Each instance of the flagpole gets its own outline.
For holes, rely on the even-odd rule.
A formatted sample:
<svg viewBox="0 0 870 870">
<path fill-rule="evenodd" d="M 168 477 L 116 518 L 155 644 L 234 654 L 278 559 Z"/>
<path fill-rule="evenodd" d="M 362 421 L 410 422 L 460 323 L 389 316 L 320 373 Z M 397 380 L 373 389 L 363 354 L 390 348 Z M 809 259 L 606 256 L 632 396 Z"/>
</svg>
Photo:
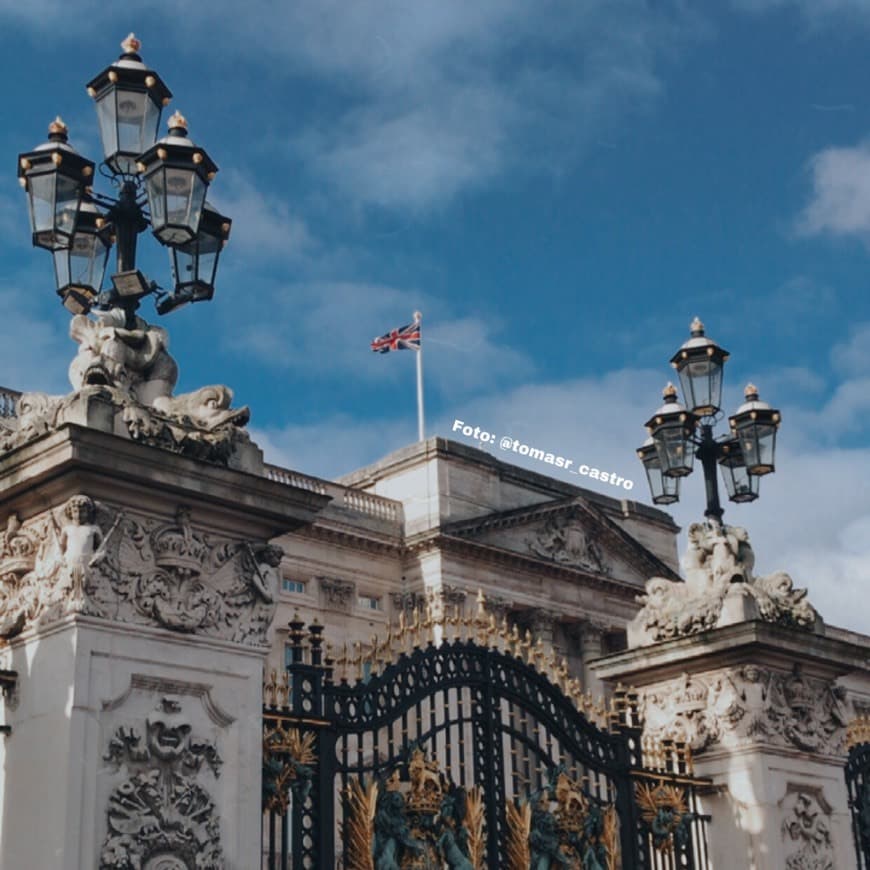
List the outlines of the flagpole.
<svg viewBox="0 0 870 870">
<path fill-rule="evenodd" d="M 418 440 L 422 442 L 425 438 L 424 433 L 424 414 L 423 391 L 422 349 L 422 337 L 421 335 L 420 344 L 417 350 L 416 368 L 417 384 L 418 433 Z M 414 311 L 414 320 L 417 324 L 419 329 L 422 319 L 422 315 L 420 311 Z"/>
</svg>

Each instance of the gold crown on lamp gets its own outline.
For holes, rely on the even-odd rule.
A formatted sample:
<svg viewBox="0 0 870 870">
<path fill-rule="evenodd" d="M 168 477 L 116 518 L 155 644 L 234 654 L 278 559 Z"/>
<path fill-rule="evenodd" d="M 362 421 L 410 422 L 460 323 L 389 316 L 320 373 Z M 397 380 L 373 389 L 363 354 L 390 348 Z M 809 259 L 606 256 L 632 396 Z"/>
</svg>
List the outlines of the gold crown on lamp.
<svg viewBox="0 0 870 870">
<path fill-rule="evenodd" d="M 68 134 L 68 127 L 59 115 L 57 115 L 54 121 L 51 122 L 48 127 L 48 132 L 51 136 L 53 134 L 55 135 L 60 134 L 64 135 Z"/>
</svg>

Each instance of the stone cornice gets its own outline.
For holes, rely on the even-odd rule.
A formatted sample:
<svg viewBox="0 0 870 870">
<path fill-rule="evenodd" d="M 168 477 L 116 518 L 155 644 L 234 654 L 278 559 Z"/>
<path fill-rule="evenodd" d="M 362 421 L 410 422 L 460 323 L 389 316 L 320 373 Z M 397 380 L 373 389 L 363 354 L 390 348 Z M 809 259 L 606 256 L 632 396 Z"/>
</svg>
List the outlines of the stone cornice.
<svg viewBox="0 0 870 870">
<path fill-rule="evenodd" d="M 612 654 L 593 663 L 592 667 L 599 679 L 643 685 L 678 676 L 688 670 L 695 673 L 752 661 L 763 661 L 768 665 L 788 670 L 796 660 L 804 664 L 806 673 L 831 679 L 855 671 L 870 670 L 870 649 L 843 640 L 781 626 L 759 620 L 753 620 Z"/>
<path fill-rule="evenodd" d="M 368 552 L 402 554 L 405 549 L 401 539 L 393 541 L 372 537 L 373 533 L 363 534 L 349 527 L 339 527 L 332 525 L 326 525 L 322 522 L 317 522 L 296 533 L 298 537 L 313 539 L 360 549 Z"/>
<path fill-rule="evenodd" d="M 634 597 L 643 591 L 637 585 L 619 581 L 581 569 L 545 560 L 474 540 L 444 534 L 440 532 L 432 532 L 416 536 L 407 543 L 407 552 L 411 553 L 437 549 L 473 557 L 490 564 L 506 565 L 529 573 L 571 581 L 592 589 L 599 589 L 634 602 Z"/>
<path fill-rule="evenodd" d="M 0 456 L 0 501 L 9 510 L 18 510 L 17 499 L 22 498 L 22 519 L 33 513 L 26 493 L 38 487 L 45 503 L 62 501 L 71 492 L 86 486 L 95 497 L 117 502 L 128 501 L 159 512 L 167 499 L 195 505 L 201 511 L 208 507 L 210 518 L 226 530 L 246 534 L 246 521 L 250 518 L 261 535 L 266 527 L 275 535 L 311 522 L 330 501 L 329 497 L 269 480 L 265 477 L 207 463 L 148 446 L 114 435 L 74 424 L 65 424 L 57 430 Z"/>
<path fill-rule="evenodd" d="M 600 533 L 600 544 L 609 544 L 611 549 L 623 558 L 644 576 L 658 576 L 678 580 L 679 576 L 667 565 L 606 516 L 600 508 L 590 504 L 581 496 L 572 496 L 566 499 L 541 503 L 442 526 L 442 532 L 448 535 L 466 538 L 495 529 L 504 529 L 528 524 L 532 521 L 554 515 L 577 516 L 591 525 Z"/>
</svg>

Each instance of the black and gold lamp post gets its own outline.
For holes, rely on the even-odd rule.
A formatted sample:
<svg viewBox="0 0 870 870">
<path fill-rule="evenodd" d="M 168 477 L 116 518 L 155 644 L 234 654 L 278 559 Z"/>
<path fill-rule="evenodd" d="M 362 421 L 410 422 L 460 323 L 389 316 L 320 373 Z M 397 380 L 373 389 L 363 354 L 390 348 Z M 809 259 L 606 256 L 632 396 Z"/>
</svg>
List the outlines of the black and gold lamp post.
<svg viewBox="0 0 870 870">
<path fill-rule="evenodd" d="M 157 140 L 160 115 L 173 96 L 156 72 L 147 68 L 139 55 L 140 41 L 132 33 L 122 42 L 123 55 L 88 83 L 87 92 L 95 101 L 104 155 L 99 171 L 117 191 L 113 197 L 94 192 L 94 163 L 78 154 L 68 141 L 68 129 L 59 116 L 49 127 L 49 141 L 19 156 L 18 176 L 28 196 L 33 245 L 53 251 L 58 293 L 65 307 L 72 313 L 121 308 L 130 327 L 143 296 L 156 295 L 158 312 L 164 314 L 186 303 L 212 299 L 219 255 L 229 236 L 231 221 L 214 210 L 206 201 L 207 190 L 218 169 L 206 152 L 189 139 L 186 119 L 176 111 L 169 120 L 168 135 Z M 136 269 L 137 236 L 149 228 L 158 241 L 169 249 L 174 288 L 166 291 Z M 109 290 L 101 288 L 111 245 L 116 245 L 116 267 Z"/>
<path fill-rule="evenodd" d="M 735 502 L 750 502 L 758 497 L 760 476 L 773 472 L 776 435 L 780 422 L 780 413 L 759 399 L 757 388 L 750 384 L 745 389 L 745 402 L 729 420 L 731 435 L 714 436 L 714 427 L 721 415 L 721 395 L 724 365 L 730 354 L 706 336 L 702 322 L 696 318 L 691 325 L 691 336 L 670 360 L 679 376 L 686 405 L 679 403 L 676 386 L 669 383 L 663 393 L 664 403 L 645 424 L 650 436 L 637 453 L 646 470 L 654 503 L 669 504 L 678 501 L 680 480 L 692 473 L 695 456 L 702 464 L 706 490 L 706 516 L 720 523 L 723 513 L 719 497 L 716 464 L 720 466 L 729 499 Z"/>
</svg>

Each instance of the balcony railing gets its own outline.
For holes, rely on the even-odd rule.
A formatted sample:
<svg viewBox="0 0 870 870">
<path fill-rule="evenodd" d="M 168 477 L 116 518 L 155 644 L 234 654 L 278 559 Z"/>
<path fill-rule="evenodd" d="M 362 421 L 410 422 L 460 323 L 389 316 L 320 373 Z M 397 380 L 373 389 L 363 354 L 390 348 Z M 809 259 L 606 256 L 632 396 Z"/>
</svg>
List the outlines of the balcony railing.
<svg viewBox="0 0 870 870">
<path fill-rule="evenodd" d="M 300 488 L 319 494 L 332 496 L 332 504 L 390 522 L 399 522 L 402 517 L 400 504 L 392 500 L 321 479 L 272 465 L 265 465 L 266 476 L 271 480 Z"/>
</svg>

